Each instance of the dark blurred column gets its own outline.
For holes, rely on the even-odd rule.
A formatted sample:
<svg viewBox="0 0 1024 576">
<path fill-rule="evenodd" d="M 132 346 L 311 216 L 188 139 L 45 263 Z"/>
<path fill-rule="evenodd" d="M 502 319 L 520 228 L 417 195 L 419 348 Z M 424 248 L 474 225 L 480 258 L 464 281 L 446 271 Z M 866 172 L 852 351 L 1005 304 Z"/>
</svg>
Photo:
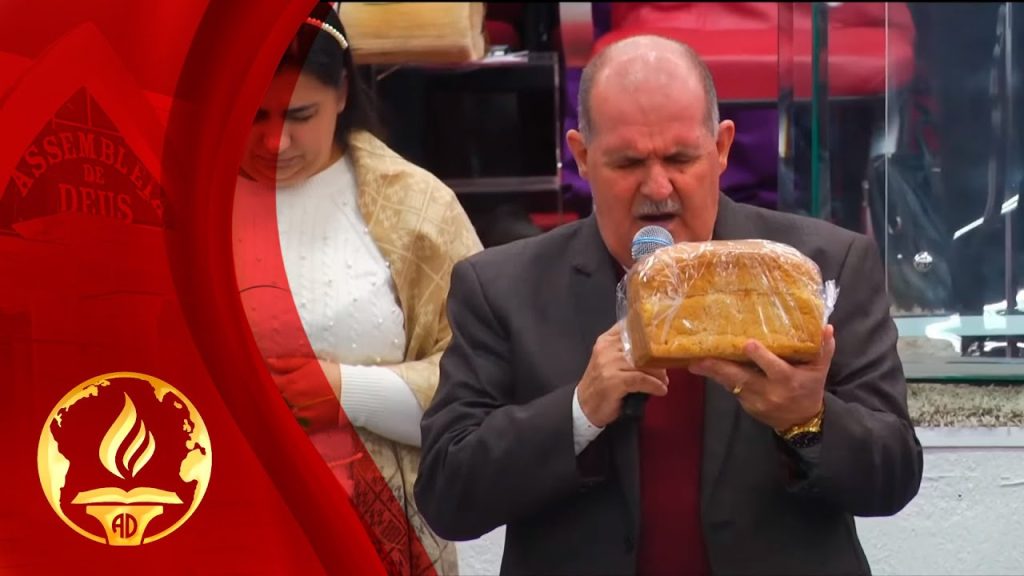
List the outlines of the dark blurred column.
<svg viewBox="0 0 1024 576">
<path fill-rule="evenodd" d="M 990 183 L 989 165 L 994 146 L 992 117 L 993 99 L 990 93 L 990 79 L 997 36 L 998 3 L 910 3 L 918 34 L 918 60 L 927 66 L 937 110 L 935 116 L 948 228 L 953 234 L 984 216 Z M 1005 296 L 1005 236 L 1004 217 L 999 217 L 965 232 L 953 241 L 951 258 L 955 309 L 966 314 L 981 314 L 983 305 L 1001 301 Z M 1013 57 L 1015 64 L 1010 84 L 1017 112 L 1009 136 L 1018 139 L 1022 129 L 1020 71 L 1024 46 L 1023 7 L 1016 5 L 1011 28 L 1014 34 Z M 1011 243 L 1019 264 L 1024 249 L 1019 232 Z M 1020 189 L 1020 171 L 1010 170 L 1005 184 Z M 1012 216 L 1018 229 L 1024 221 L 1018 208 Z M 996 201 L 1001 207 L 1004 200 L 1003 190 L 997 190 Z M 1020 158 L 1006 158 L 1010 166 L 1020 165 Z"/>
</svg>

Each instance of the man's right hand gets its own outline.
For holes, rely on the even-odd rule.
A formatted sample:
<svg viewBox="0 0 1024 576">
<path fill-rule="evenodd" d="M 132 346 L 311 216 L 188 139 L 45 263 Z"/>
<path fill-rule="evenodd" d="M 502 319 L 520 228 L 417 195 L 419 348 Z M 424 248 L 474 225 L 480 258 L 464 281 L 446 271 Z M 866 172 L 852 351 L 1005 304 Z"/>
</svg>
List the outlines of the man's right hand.
<svg viewBox="0 0 1024 576">
<path fill-rule="evenodd" d="M 668 378 L 665 370 L 639 369 L 632 367 L 625 355 L 621 339 L 621 323 L 617 322 L 613 327 L 598 337 L 585 372 L 579 383 L 577 392 L 580 406 L 588 420 L 595 426 L 604 427 L 620 417 L 623 399 L 627 394 L 635 392 L 644 393 L 656 396 L 665 396 L 668 391 Z"/>
</svg>

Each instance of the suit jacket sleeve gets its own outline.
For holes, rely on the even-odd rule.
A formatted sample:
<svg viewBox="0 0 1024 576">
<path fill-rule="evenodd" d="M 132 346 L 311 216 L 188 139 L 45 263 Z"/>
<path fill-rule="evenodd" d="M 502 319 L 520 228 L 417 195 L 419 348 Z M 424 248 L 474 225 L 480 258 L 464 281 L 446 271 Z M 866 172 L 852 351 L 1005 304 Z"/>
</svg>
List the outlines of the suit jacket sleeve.
<svg viewBox="0 0 1024 576">
<path fill-rule="evenodd" d="M 515 404 L 509 339 L 499 314 L 495 315 L 471 260 L 455 265 L 448 303 L 452 339 L 440 362 L 441 380 L 434 401 L 425 413 L 421 425 L 423 444 L 415 494 L 420 511 L 439 537 L 451 540 L 474 539 L 516 518 L 531 515 L 549 503 L 574 491 L 579 484 L 572 434 L 572 385 L 567 385 L 525 403 Z"/>
<path fill-rule="evenodd" d="M 920 485 L 923 465 L 921 448 L 908 413 L 906 383 L 896 346 L 897 330 L 891 318 L 882 269 L 873 243 L 865 237 L 857 236 L 850 246 L 838 279 L 840 293 L 830 321 L 834 325 L 837 349 L 827 379 L 821 449 L 817 463 L 809 467 L 807 475 L 793 486 L 794 491 L 811 497 L 822 498 L 856 516 L 882 516 L 898 513 L 916 494 Z"/>
</svg>

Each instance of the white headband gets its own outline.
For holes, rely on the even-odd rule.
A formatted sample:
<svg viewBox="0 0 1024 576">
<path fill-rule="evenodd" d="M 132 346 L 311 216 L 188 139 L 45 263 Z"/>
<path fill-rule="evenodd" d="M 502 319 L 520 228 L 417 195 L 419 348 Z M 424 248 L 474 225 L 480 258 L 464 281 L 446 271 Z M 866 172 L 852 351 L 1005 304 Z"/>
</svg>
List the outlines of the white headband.
<svg viewBox="0 0 1024 576">
<path fill-rule="evenodd" d="M 349 47 L 348 41 L 344 37 L 341 32 L 329 24 L 321 20 L 312 17 L 308 17 L 305 22 L 318 27 L 332 36 L 336 39 L 343 51 Z"/>
</svg>

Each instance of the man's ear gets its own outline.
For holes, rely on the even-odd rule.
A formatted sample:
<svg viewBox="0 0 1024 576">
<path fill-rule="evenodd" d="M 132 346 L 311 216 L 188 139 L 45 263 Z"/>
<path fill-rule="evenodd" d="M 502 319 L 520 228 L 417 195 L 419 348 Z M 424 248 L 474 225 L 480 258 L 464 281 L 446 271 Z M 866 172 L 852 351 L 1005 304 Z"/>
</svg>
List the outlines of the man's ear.
<svg viewBox="0 0 1024 576">
<path fill-rule="evenodd" d="M 580 176 L 587 181 L 587 167 L 588 151 L 582 134 L 576 130 L 569 130 L 566 137 L 572 154 L 575 160 Z"/>
<path fill-rule="evenodd" d="M 720 166 L 720 175 L 727 169 L 729 152 L 735 136 L 735 124 L 730 120 L 725 120 L 719 123 L 718 134 L 716 144 Z"/>
</svg>

